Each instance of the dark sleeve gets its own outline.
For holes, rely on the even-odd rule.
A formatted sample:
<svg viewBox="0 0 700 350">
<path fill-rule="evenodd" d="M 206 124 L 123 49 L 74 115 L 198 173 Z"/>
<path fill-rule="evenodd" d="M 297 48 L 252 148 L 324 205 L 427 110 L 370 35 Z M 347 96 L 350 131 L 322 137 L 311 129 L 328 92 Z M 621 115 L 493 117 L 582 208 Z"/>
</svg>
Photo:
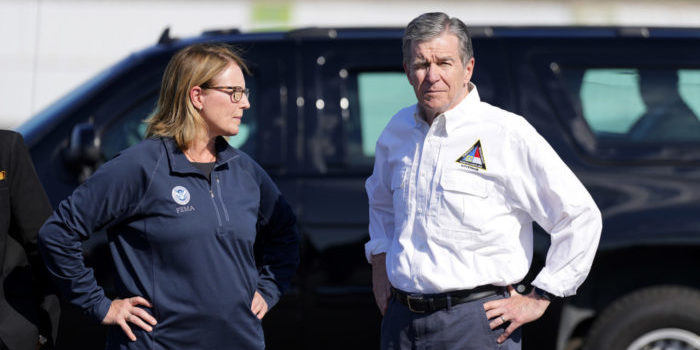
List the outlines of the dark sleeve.
<svg viewBox="0 0 700 350">
<path fill-rule="evenodd" d="M 62 296 L 82 310 L 88 316 L 98 322 L 102 321 L 108 312 L 111 300 L 105 296 L 104 290 L 98 286 L 92 269 L 85 266 L 82 251 L 82 242 L 95 232 L 117 225 L 129 216 L 139 204 L 145 189 L 147 180 L 133 158 L 127 155 L 120 155 L 103 165 L 84 183 L 75 190 L 72 195 L 60 203 L 53 214 L 39 232 L 39 247 L 48 269 Z"/>
<path fill-rule="evenodd" d="M 30 155 L 20 134 L 12 132 L 10 135 L 11 139 L 10 154 L 11 160 L 8 177 L 9 181 L 11 216 L 11 225 L 9 232 L 12 237 L 23 246 L 31 267 L 34 280 L 32 285 L 36 298 L 36 305 L 41 307 L 38 327 L 40 333 L 51 340 L 57 330 L 59 311 L 59 304 L 56 296 L 52 294 L 52 287 L 48 278 L 46 269 L 39 255 L 37 247 L 37 236 L 40 228 L 51 213 L 51 205 L 34 168 Z"/>
<path fill-rule="evenodd" d="M 38 258 L 37 246 L 37 234 L 40 228 L 51 213 L 51 206 L 37 175 L 28 152 L 20 135 L 15 133 L 16 136 L 12 142 L 11 151 L 12 162 L 9 176 L 12 219 L 12 228 L 9 232 L 17 241 L 21 243 L 32 257 Z"/>
<path fill-rule="evenodd" d="M 260 277 L 257 288 L 267 303 L 270 309 L 278 302 L 281 295 L 289 286 L 299 264 L 299 237 L 296 225 L 296 219 L 291 208 L 270 178 L 262 169 L 258 168 L 261 180 L 261 186 L 260 207 L 258 215 L 256 246 L 256 252 Z"/>
</svg>

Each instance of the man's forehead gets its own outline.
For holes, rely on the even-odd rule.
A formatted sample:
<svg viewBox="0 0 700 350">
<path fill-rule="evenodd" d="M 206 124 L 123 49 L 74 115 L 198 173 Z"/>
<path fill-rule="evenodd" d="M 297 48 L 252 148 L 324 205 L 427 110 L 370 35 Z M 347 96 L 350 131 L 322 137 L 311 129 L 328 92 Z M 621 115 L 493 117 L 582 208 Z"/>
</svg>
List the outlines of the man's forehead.
<svg viewBox="0 0 700 350">
<path fill-rule="evenodd" d="M 452 58 L 459 57 L 459 39 L 453 34 L 446 32 L 438 36 L 427 40 L 415 41 L 411 43 L 411 52 L 414 59 L 429 58 L 437 57 L 442 58 Z"/>
</svg>

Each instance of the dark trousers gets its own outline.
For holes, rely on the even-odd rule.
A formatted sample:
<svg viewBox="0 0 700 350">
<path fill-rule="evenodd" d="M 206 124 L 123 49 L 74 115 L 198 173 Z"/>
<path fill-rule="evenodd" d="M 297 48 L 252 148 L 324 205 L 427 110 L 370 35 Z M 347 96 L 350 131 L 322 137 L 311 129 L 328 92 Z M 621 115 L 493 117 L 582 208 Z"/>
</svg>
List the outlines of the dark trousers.
<svg viewBox="0 0 700 350">
<path fill-rule="evenodd" d="M 413 313 L 404 305 L 392 298 L 382 321 L 381 330 L 381 350 L 436 350 L 440 349 L 479 350 L 497 349 L 508 350 L 521 350 L 521 333 L 519 328 L 503 343 L 499 345 L 496 340 L 503 332 L 505 328 L 501 327 L 491 330 L 483 306 L 487 301 L 505 298 L 507 291 L 502 293 L 467 303 L 451 306 L 446 309 L 429 313 Z"/>
</svg>

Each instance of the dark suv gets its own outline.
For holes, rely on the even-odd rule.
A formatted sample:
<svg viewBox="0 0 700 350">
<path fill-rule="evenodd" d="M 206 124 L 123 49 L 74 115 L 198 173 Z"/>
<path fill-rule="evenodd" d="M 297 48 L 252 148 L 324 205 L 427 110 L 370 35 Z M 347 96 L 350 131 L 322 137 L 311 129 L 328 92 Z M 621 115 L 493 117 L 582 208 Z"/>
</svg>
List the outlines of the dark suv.
<svg viewBox="0 0 700 350">
<path fill-rule="evenodd" d="M 472 27 L 476 61 L 474 79 L 483 100 L 525 116 L 546 139 L 585 184 L 603 212 L 604 226 L 600 247 L 590 275 L 576 296 L 553 302 L 544 318 L 524 328 L 525 349 L 668 349 L 679 344 L 700 349 L 700 29 L 626 28 L 536 28 Z M 294 208 L 303 237 L 302 262 L 291 291 L 263 321 L 269 349 L 376 348 L 381 319 L 372 297 L 370 268 L 364 258 L 363 245 L 368 238 L 368 206 L 363 184 L 372 171 L 375 140 L 390 117 L 400 108 L 416 102 L 401 66 L 401 29 L 310 29 L 275 33 L 241 33 L 236 30 L 207 32 L 193 39 L 173 39 L 165 32 L 157 45 L 131 55 L 21 126 L 41 179 L 54 206 L 63 199 L 100 164 L 144 137 L 144 120 L 154 107 L 164 67 L 175 51 L 189 44 L 208 41 L 233 43 L 242 49 L 254 72 L 247 80 L 253 107 L 245 113 L 240 134 L 229 141 L 252 156 L 271 175 Z M 101 348 L 103 329 L 88 323 L 73 309 L 65 305 L 58 342 L 61 348 Z M 98 233 L 83 244 L 88 265 L 96 267 L 98 282 L 110 291 L 112 273 L 105 235 Z M 537 228 L 534 263 L 523 288 L 544 263 L 549 237 Z"/>
</svg>

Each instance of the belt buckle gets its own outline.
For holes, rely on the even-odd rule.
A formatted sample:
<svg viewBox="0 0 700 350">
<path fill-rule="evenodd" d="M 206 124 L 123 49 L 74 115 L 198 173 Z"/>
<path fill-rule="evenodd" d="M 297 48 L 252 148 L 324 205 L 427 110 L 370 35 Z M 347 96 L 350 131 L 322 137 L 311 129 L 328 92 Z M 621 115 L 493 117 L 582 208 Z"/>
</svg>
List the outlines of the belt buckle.
<svg viewBox="0 0 700 350">
<path fill-rule="evenodd" d="M 425 313 L 425 311 L 421 310 L 417 310 L 412 307 L 411 300 L 417 301 L 422 300 L 423 300 L 423 296 L 406 295 L 407 305 L 410 311 L 414 312 L 415 313 Z"/>
</svg>

